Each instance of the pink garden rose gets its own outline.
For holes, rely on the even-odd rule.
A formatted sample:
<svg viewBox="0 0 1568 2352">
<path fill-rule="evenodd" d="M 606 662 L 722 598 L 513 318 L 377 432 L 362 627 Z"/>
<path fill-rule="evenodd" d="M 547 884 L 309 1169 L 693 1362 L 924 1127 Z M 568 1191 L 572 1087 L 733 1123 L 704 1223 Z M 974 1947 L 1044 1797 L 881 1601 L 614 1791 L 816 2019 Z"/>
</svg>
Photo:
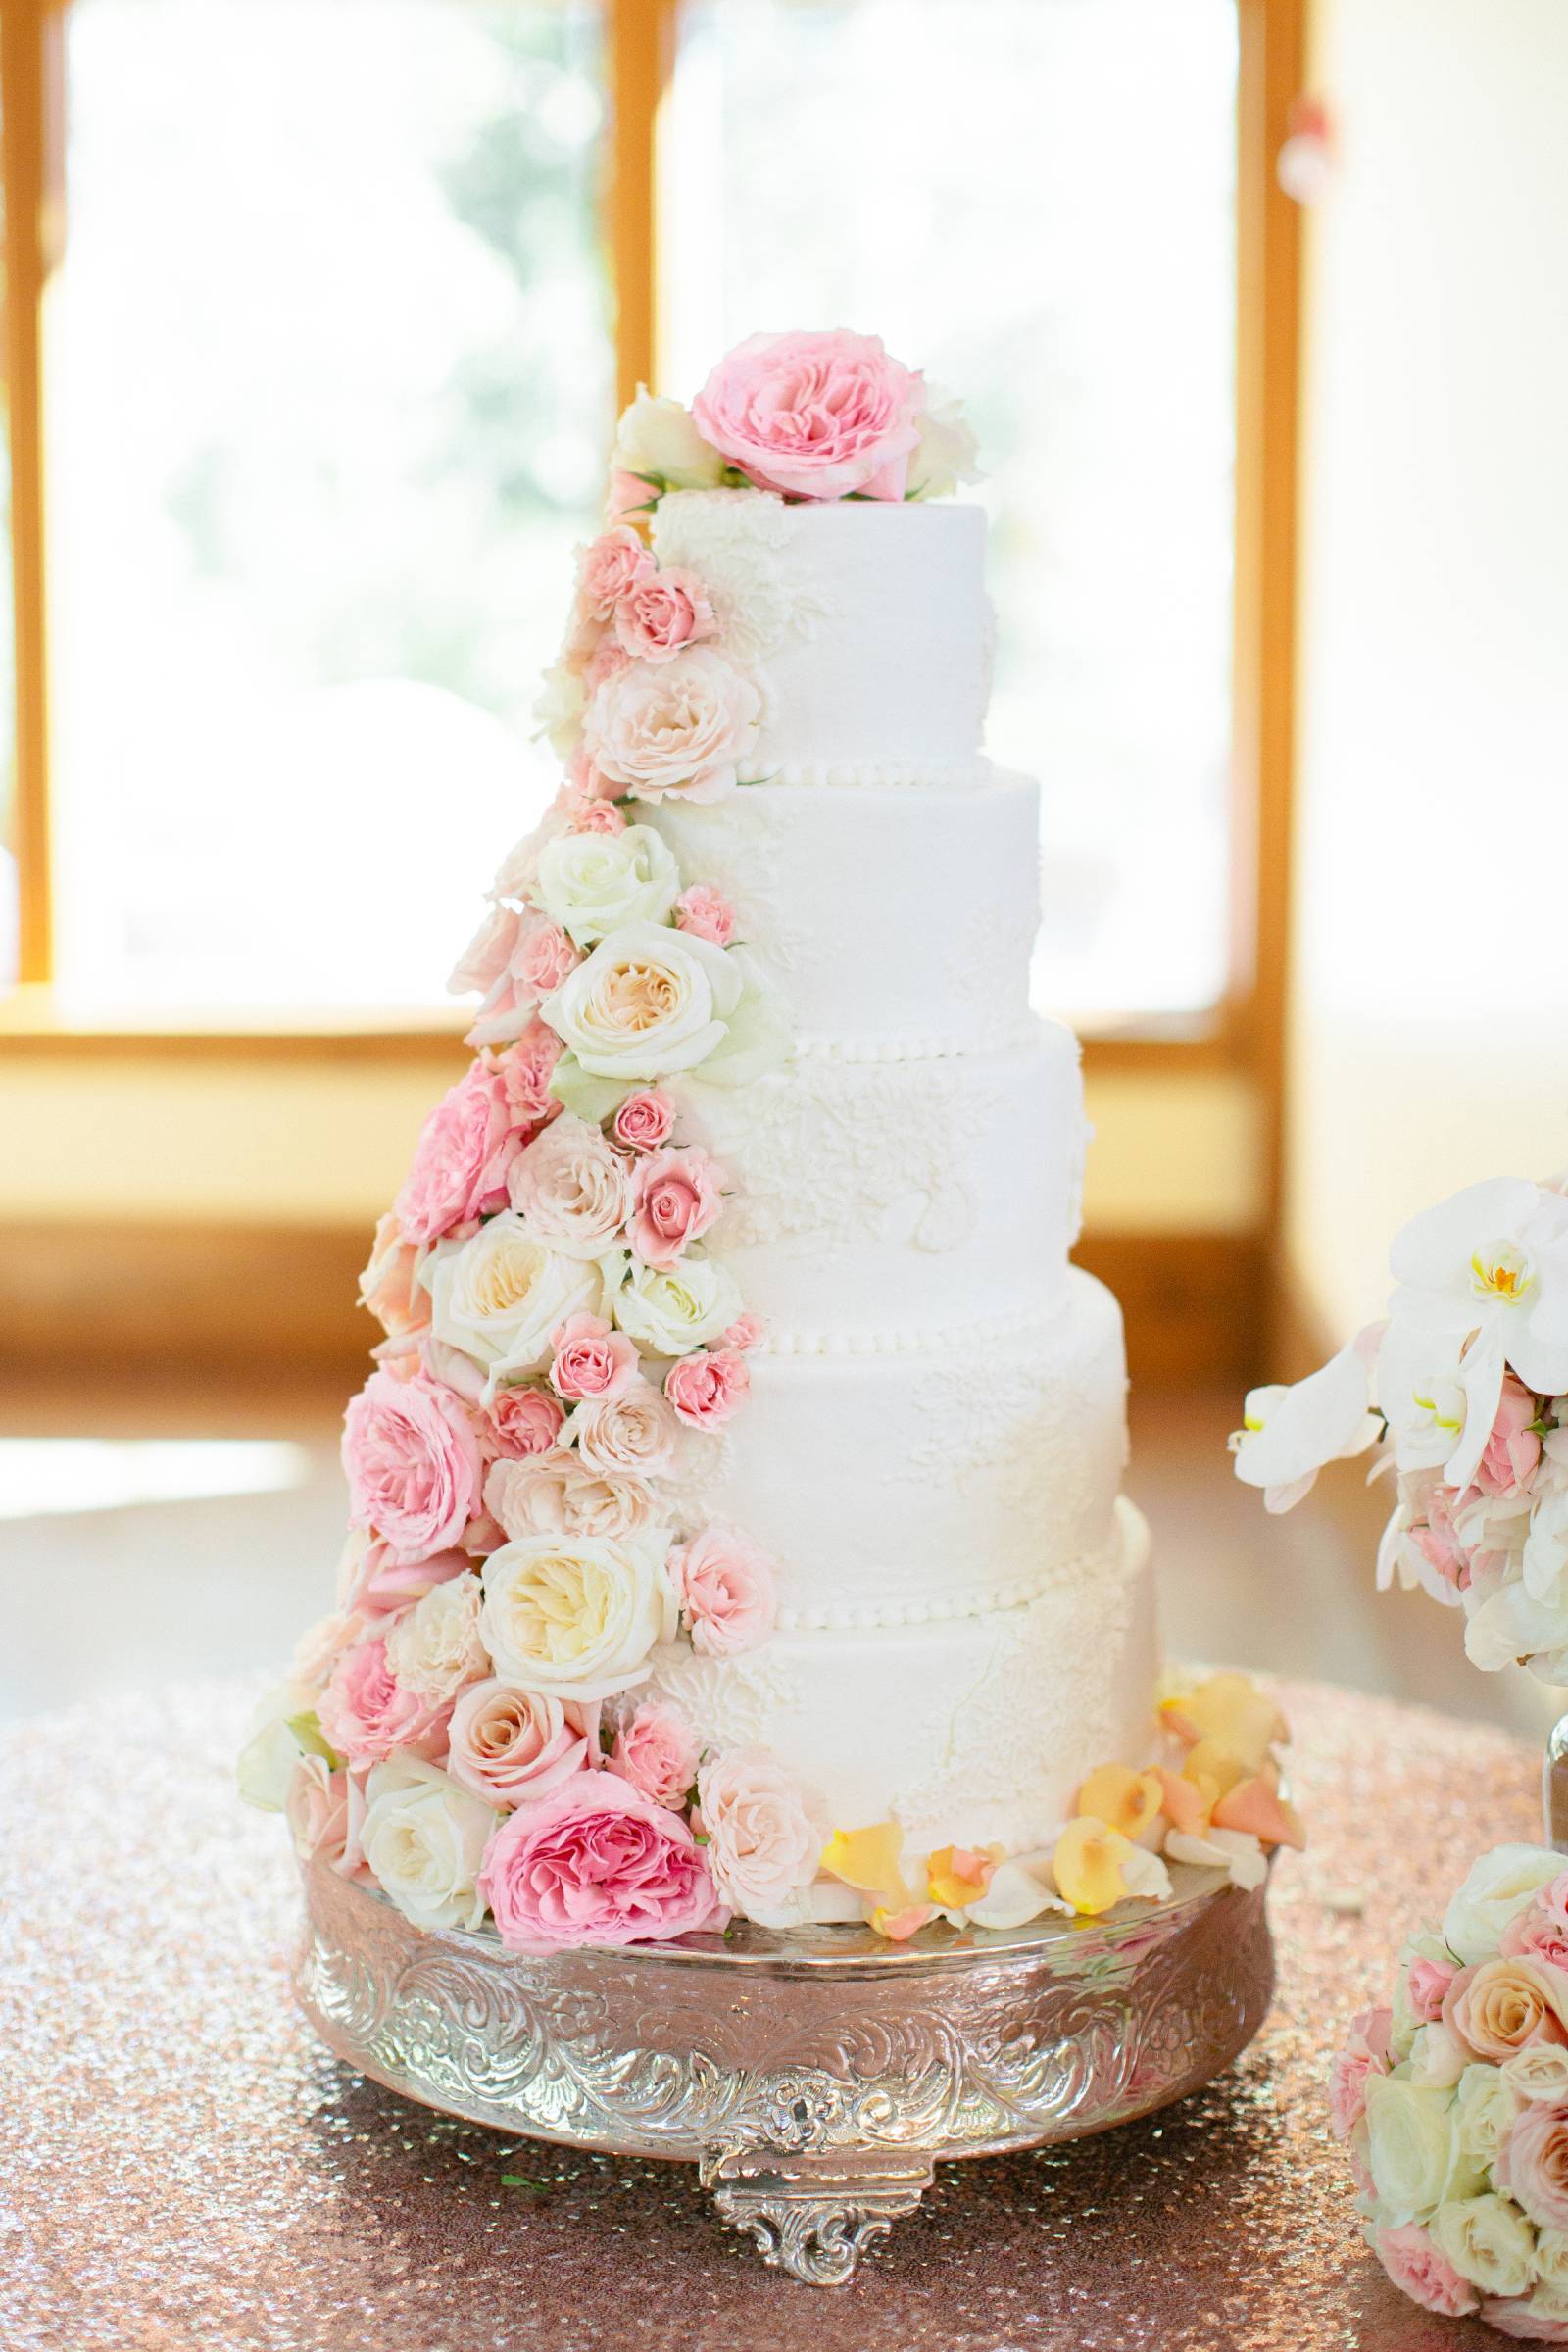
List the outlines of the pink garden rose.
<svg viewBox="0 0 1568 2352">
<path fill-rule="evenodd" d="M 652 1151 L 666 1142 L 673 1129 L 674 1107 L 668 1096 L 657 1088 L 640 1090 L 628 1096 L 616 1110 L 612 1125 L 615 1142 L 638 1152 Z"/>
<path fill-rule="evenodd" d="M 727 1656 L 758 1646 L 772 1629 L 776 1618 L 776 1594 L 772 1568 L 765 1554 L 747 1538 L 723 1526 L 711 1525 L 687 1543 L 671 1549 L 667 1568 L 676 1595 L 691 1627 L 694 1649 L 707 1655 Z"/>
<path fill-rule="evenodd" d="M 538 1800 L 573 1775 L 588 1770 L 596 1763 L 595 1740 L 598 1709 L 525 1691 L 497 1678 L 473 1684 L 457 1701 L 449 1731 L 450 1746 L 446 1769 L 460 1783 L 491 1804 L 509 1807 Z"/>
<path fill-rule="evenodd" d="M 560 1401 L 540 1388 L 521 1385 L 498 1387 L 484 1410 L 489 1434 L 497 1452 L 505 1458 L 520 1458 L 544 1452 L 557 1444 L 565 1416 Z"/>
<path fill-rule="evenodd" d="M 579 563 L 579 599 L 583 613 L 589 619 L 609 624 L 621 599 L 656 571 L 655 560 L 636 530 L 622 523 L 607 530 L 582 552 Z"/>
<path fill-rule="evenodd" d="M 649 1479 L 662 1476 L 672 1467 L 679 1427 L 667 1401 L 641 1374 L 617 1392 L 586 1400 L 575 1408 L 568 1425 L 568 1436 L 575 1444 L 579 1463 L 596 1473 Z"/>
<path fill-rule="evenodd" d="M 1480 2299 L 1474 2287 L 1461 2277 L 1419 2224 L 1411 2223 L 1396 2229 L 1378 2230 L 1374 2242 L 1376 2252 L 1394 2285 L 1428 2311 L 1450 2317 L 1466 2316 L 1478 2310 Z"/>
<path fill-rule="evenodd" d="M 541 1535 L 564 1535 L 612 1540 L 652 1529 L 659 1514 L 653 1490 L 638 1475 L 591 1469 L 572 1451 L 559 1448 L 535 1459 L 493 1463 L 486 1479 L 485 1498 L 507 1540 L 514 1542 Z"/>
<path fill-rule="evenodd" d="M 544 997 L 554 993 L 582 959 L 579 952 L 560 925 L 541 920 L 529 924 L 520 936 L 514 961 L 515 974 L 520 986 L 536 997 Z"/>
<path fill-rule="evenodd" d="M 396 1750 L 408 1749 L 429 1760 L 436 1760 L 445 1748 L 451 1705 L 433 1705 L 400 1684 L 389 1666 L 385 1639 L 378 1637 L 361 1642 L 342 1656 L 317 1710 L 323 1737 L 334 1751 L 356 1766 L 382 1760 Z"/>
<path fill-rule="evenodd" d="M 1530 2101 L 1521 2107 L 1503 2142 L 1494 2169 L 1497 2187 L 1512 2196 L 1538 2228 L 1559 2231 L 1568 2230 L 1568 2117 L 1544 2102 Z"/>
<path fill-rule="evenodd" d="M 697 1429 L 710 1431 L 725 1424 L 746 1400 L 750 1390 L 750 1373 L 744 1355 L 726 1348 L 715 1351 L 698 1351 L 677 1359 L 665 1377 L 664 1394 L 680 1422 Z"/>
<path fill-rule="evenodd" d="M 1538 1417 L 1536 1398 L 1511 1372 L 1505 1375 L 1497 1412 L 1473 1482 L 1484 1494 L 1504 1496 L 1525 1493 L 1532 1486 L 1542 1455 L 1542 1439 L 1532 1426 Z"/>
<path fill-rule="evenodd" d="M 551 1369 L 551 1382 L 562 1396 L 574 1400 L 622 1396 L 639 1374 L 639 1356 L 634 1343 L 602 1318 L 583 1312 L 568 1319 L 554 1335 L 555 1353 Z"/>
<path fill-rule="evenodd" d="M 550 1091 L 550 1082 L 563 1050 L 559 1036 L 542 1021 L 535 1019 L 510 1048 L 498 1056 L 497 1066 L 501 1073 L 514 1116 L 519 1124 L 543 1122 L 554 1118 L 563 1106 Z"/>
<path fill-rule="evenodd" d="M 765 1335 L 766 1325 L 762 1318 L 751 1312 L 745 1312 L 721 1334 L 725 1348 L 744 1353 L 756 1348 Z"/>
<path fill-rule="evenodd" d="M 619 1724 L 607 1761 L 609 1769 L 662 1808 L 679 1809 L 684 1805 L 697 1778 L 698 1743 L 686 1724 L 671 1708 L 653 1700 L 635 1707 Z"/>
<path fill-rule="evenodd" d="M 1330 2074 L 1329 2092 L 1331 2127 L 1339 2138 L 1348 2139 L 1361 2120 L 1365 2109 L 1366 2083 L 1370 2076 L 1389 2072 L 1389 2010 L 1361 2012 L 1353 2022 L 1346 2043 L 1336 2055 Z"/>
<path fill-rule="evenodd" d="M 664 1271 L 673 1266 L 689 1245 L 709 1230 L 720 1213 L 726 1172 L 700 1150 L 663 1147 L 639 1159 L 632 1178 L 630 1239 L 633 1250 L 648 1264 Z"/>
<path fill-rule="evenodd" d="M 730 904 L 716 889 L 705 884 L 697 884 L 678 895 L 674 905 L 674 917 L 677 928 L 707 939 L 721 948 L 729 945 L 734 935 L 735 915 Z"/>
<path fill-rule="evenodd" d="M 478 1883 L 505 1945 L 523 1950 L 591 1944 L 615 1945 L 721 1928 L 728 1918 L 687 1823 L 612 1773 L 577 1774 L 537 1803 L 521 1807 L 501 1824 L 489 1841 Z"/>
<path fill-rule="evenodd" d="M 654 803 L 671 794 L 688 803 L 710 805 L 732 791 L 755 756 L 762 707 L 757 687 L 721 656 L 707 646 L 697 646 L 656 665 L 634 662 L 599 684 L 584 714 L 584 741 L 595 765 L 618 790 Z"/>
<path fill-rule="evenodd" d="M 652 662 L 666 662 L 688 645 L 696 644 L 715 633 L 713 611 L 700 582 L 688 571 L 674 566 L 642 574 L 617 600 L 613 613 L 617 642 L 629 657 Z"/>
<path fill-rule="evenodd" d="M 698 431 L 757 486 L 800 499 L 830 500 L 856 494 L 874 499 L 902 501 L 926 401 L 923 379 L 890 357 L 879 339 L 842 330 L 751 336 L 718 362 L 692 407 Z"/>
<path fill-rule="evenodd" d="M 338 1592 L 339 1607 L 369 1617 L 385 1616 L 409 1606 L 436 1585 L 467 1572 L 470 1562 L 467 1550 L 454 1546 L 417 1559 L 402 1559 L 384 1540 L 358 1530 L 346 1544 L 340 1568 Z"/>
<path fill-rule="evenodd" d="M 1443 2005 L 1457 1970 L 1456 1963 L 1418 1955 L 1410 1964 L 1406 1978 L 1406 1995 L 1412 2014 L 1423 2024 L 1432 2024 L 1441 2018 Z"/>
<path fill-rule="evenodd" d="M 481 1449 L 470 1415 L 452 1391 L 421 1373 L 405 1380 L 379 1369 L 351 1403 L 346 1413 L 342 1456 L 351 1495 L 351 1525 L 374 1529 L 401 1559 L 419 1560 L 458 1544 L 468 1521 L 479 1506 L 482 1469 Z"/>
<path fill-rule="evenodd" d="M 396 1200 L 396 1212 L 404 1239 L 415 1246 L 429 1243 L 507 1204 L 507 1174 L 524 1140 L 524 1129 L 514 1114 L 504 1079 L 495 1064 L 480 1056 L 440 1101 L 424 1122 L 409 1175 Z"/>
</svg>

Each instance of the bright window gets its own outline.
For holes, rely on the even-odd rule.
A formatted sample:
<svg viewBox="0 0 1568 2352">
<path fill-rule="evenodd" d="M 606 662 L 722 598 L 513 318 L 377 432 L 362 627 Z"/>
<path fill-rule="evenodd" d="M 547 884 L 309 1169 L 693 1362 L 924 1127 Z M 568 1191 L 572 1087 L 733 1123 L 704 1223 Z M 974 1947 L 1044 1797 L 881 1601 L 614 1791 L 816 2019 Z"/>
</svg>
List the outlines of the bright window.
<svg viewBox="0 0 1568 2352">
<path fill-rule="evenodd" d="M 1233 532 L 1236 9 L 1230 0 L 693 0 L 683 10 L 663 155 L 662 276 L 666 388 L 690 395 L 712 357 L 744 333 L 808 320 L 869 327 L 969 406 L 990 476 L 991 576 L 1001 634 L 989 745 L 995 758 L 1042 777 L 1045 920 L 1036 978 L 1040 1002 L 1094 1019 L 1209 1007 L 1227 984 Z"/>
<path fill-rule="evenodd" d="M 536 673 L 559 629 L 569 549 L 590 525 L 612 411 L 612 361 L 596 217 L 605 67 L 597 10 L 551 0 L 74 0 L 68 17 L 68 235 L 48 316 L 46 434 L 50 495 L 60 997 L 66 1012 L 390 1004 L 431 999 L 470 926 L 482 881 L 554 788 L 547 759 L 528 742 Z"/>
</svg>

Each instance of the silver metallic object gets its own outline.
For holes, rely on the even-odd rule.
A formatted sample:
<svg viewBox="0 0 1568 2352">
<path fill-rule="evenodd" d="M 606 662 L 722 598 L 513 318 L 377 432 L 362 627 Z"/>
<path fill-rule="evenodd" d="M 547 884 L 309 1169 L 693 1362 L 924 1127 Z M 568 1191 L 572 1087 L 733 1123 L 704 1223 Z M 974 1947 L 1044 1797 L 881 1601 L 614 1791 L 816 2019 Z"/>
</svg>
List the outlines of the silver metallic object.
<svg viewBox="0 0 1568 2352">
<path fill-rule="evenodd" d="M 1543 1776 L 1543 1807 L 1545 1842 L 1568 1854 L 1568 1714 L 1554 1724 L 1546 1739 Z"/>
<path fill-rule="evenodd" d="M 765 2261 L 813 2285 L 847 2282 L 864 2249 L 920 2201 L 937 2162 L 1083 2136 L 1147 2113 L 1198 2087 L 1237 2057 L 1264 2020 L 1274 1978 L 1263 1891 L 1230 1888 L 1213 1870 L 1173 1869 L 1174 1900 L 1124 1905 L 1092 1923 L 1053 1919 L 1013 1931 L 928 1931 L 903 1946 L 851 1927 L 774 1935 L 748 1927 L 671 1944 L 521 1956 L 489 1936 L 418 1929 L 376 1892 L 314 1862 L 303 1866 L 308 1920 L 295 1981 L 305 2012 L 338 2057 L 395 2091 L 501 2131 L 622 2153 L 694 2161 L 725 2221 L 755 2236 Z"/>
</svg>

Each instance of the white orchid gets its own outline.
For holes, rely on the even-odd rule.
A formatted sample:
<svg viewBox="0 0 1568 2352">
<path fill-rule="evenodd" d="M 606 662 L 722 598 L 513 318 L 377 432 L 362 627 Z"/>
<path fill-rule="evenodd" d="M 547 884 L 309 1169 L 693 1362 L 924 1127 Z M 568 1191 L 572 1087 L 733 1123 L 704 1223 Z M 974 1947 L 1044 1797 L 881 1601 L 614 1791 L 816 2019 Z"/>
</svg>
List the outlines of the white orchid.
<svg viewBox="0 0 1568 2352">
<path fill-rule="evenodd" d="M 1320 1469 L 1330 1460 L 1357 1456 L 1376 1441 L 1381 1423 L 1369 1408 L 1371 1375 L 1382 1327 L 1369 1326 L 1314 1374 L 1293 1386 L 1270 1386 L 1250 1391 L 1244 1405 L 1244 1428 L 1230 1440 L 1238 1479 L 1264 1490 L 1265 1506 L 1271 1513 L 1287 1511 L 1310 1490 Z"/>
<path fill-rule="evenodd" d="M 1491 1672 L 1518 1661 L 1526 1661 L 1537 1675 L 1549 1682 L 1568 1682 L 1568 1600 L 1544 1600 L 1533 1597 L 1523 1580 L 1510 1580 L 1484 1596 L 1465 1626 L 1465 1650 L 1472 1663 Z"/>
<path fill-rule="evenodd" d="M 1444 1342 L 1454 1349 L 1454 1375 L 1466 1397 L 1463 1429 L 1444 1467 L 1448 1484 L 1463 1488 L 1475 1474 L 1496 1414 L 1506 1366 L 1537 1396 L 1568 1391 L 1568 1199 L 1529 1180 L 1504 1178 L 1467 1188 L 1413 1219 L 1394 1241 L 1390 1261 L 1396 1285 L 1390 1310 L 1396 1350 L 1419 1338 L 1440 1361 Z"/>
<path fill-rule="evenodd" d="M 1523 1583 L 1533 1598 L 1548 1603 L 1564 1591 L 1568 1566 L 1568 1484 L 1554 1479 L 1538 1487 L 1530 1513 L 1522 1557 Z"/>
</svg>

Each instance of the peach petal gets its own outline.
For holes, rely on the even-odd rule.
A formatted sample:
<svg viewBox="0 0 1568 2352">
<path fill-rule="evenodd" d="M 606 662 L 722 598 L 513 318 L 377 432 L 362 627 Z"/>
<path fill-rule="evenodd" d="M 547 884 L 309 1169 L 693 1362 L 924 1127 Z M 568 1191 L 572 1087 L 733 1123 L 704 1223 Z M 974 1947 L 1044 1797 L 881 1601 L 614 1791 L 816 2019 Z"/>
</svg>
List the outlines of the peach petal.
<svg viewBox="0 0 1568 2352">
<path fill-rule="evenodd" d="M 1166 1700 L 1160 1710 L 1167 1727 L 1191 1746 L 1209 1740 L 1255 1772 L 1261 1769 L 1272 1743 L 1288 1740 L 1289 1729 L 1276 1704 L 1247 1678 L 1236 1673 L 1221 1673 L 1211 1676 L 1194 1690 Z"/>
<path fill-rule="evenodd" d="M 986 1853 L 949 1846 L 932 1852 L 928 1857 L 927 1891 L 931 1902 L 943 1909 L 961 1909 L 984 1893 L 990 1882 L 998 1858 Z"/>
<path fill-rule="evenodd" d="M 1218 1792 L 1206 1776 L 1197 1779 L 1188 1774 L 1177 1774 L 1161 1767 L 1159 1774 L 1162 1808 L 1174 1830 L 1190 1836 L 1200 1836 L 1208 1824 Z"/>
<path fill-rule="evenodd" d="M 1191 1748 L 1183 1765 L 1184 1775 L 1208 1793 L 1208 1800 L 1211 1806 L 1250 1774 L 1245 1761 L 1214 1740 L 1205 1738 Z"/>
<path fill-rule="evenodd" d="M 1214 1826 L 1253 1834 L 1265 1846 L 1285 1844 L 1300 1849 L 1305 1842 L 1301 1825 L 1293 1808 L 1280 1798 L 1276 1784 L 1268 1777 L 1258 1776 L 1242 1781 L 1222 1796 L 1212 1815 Z"/>
<path fill-rule="evenodd" d="M 907 1901 L 907 1892 L 902 1876 L 903 1831 L 892 1821 L 860 1830 L 835 1832 L 822 1851 L 820 1868 L 858 1889 L 887 1896 L 891 1901 Z"/>
<path fill-rule="evenodd" d="M 1162 1791 L 1160 1777 L 1155 1771 L 1139 1772 L 1126 1765 L 1112 1763 L 1099 1767 L 1088 1776 L 1078 1793 L 1076 1808 L 1078 1815 L 1096 1818 L 1133 1840 L 1152 1822 L 1161 1809 Z"/>
<path fill-rule="evenodd" d="M 870 1923 L 874 1931 L 891 1941 L 906 1940 L 935 1916 L 935 1907 L 929 1904 L 912 1903 L 895 1912 L 880 1906 L 873 1911 Z"/>
</svg>

